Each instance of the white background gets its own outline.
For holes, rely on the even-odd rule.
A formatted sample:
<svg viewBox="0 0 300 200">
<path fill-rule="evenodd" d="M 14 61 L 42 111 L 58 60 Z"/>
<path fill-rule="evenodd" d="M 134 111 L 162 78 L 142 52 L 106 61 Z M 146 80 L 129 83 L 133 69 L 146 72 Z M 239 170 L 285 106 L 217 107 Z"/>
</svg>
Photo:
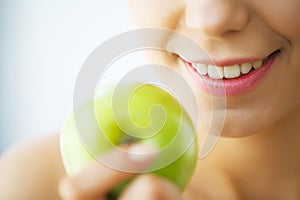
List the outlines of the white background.
<svg viewBox="0 0 300 200">
<path fill-rule="evenodd" d="M 83 62 L 94 49 L 104 41 L 112 36 L 133 28 L 129 18 L 127 1 L 87 0 L 82 1 L 66 0 L 7 0 L 0 2 L 0 77 L 0 89 L 1 100 L 0 125 L 1 129 L 0 142 L 0 152 L 9 145 L 18 140 L 49 134 L 58 133 L 67 117 L 72 110 L 72 102 L 73 88 L 77 74 Z"/>
</svg>

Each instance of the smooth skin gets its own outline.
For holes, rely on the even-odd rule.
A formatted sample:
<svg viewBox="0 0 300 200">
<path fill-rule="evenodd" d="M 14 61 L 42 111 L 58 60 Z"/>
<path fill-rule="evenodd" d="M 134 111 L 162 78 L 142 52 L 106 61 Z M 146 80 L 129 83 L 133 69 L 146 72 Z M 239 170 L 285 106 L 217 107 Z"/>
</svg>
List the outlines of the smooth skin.
<svg viewBox="0 0 300 200">
<path fill-rule="evenodd" d="M 281 50 L 274 67 L 262 83 L 253 90 L 243 95 L 227 98 L 227 114 L 222 135 L 212 152 L 204 159 L 199 161 L 191 182 L 184 192 L 180 194 L 176 187 L 167 181 L 152 175 L 141 175 L 129 186 L 119 199 L 217 199 L 235 200 L 284 199 L 292 200 L 300 198 L 300 136 L 299 132 L 300 116 L 300 56 L 300 15 L 298 11 L 300 4 L 300 0 L 128 0 L 132 18 L 137 27 L 153 27 L 166 28 L 178 31 L 188 36 L 204 48 L 213 59 L 265 57 L 277 49 Z M 133 175 L 117 172 L 96 163 L 90 165 L 75 177 L 66 177 L 61 161 L 58 143 L 58 135 L 47 138 L 17 144 L 2 155 L 0 162 L 0 199 L 31 199 L 69 199 L 74 200 L 105 199 L 106 192 L 120 181 Z M 169 65 L 184 73 L 178 55 L 161 52 L 148 52 L 149 62 Z M 206 95 L 194 86 L 197 93 L 199 102 L 208 107 Z M 127 164 L 134 164 L 138 162 L 142 167 L 144 161 L 123 160 Z"/>
</svg>

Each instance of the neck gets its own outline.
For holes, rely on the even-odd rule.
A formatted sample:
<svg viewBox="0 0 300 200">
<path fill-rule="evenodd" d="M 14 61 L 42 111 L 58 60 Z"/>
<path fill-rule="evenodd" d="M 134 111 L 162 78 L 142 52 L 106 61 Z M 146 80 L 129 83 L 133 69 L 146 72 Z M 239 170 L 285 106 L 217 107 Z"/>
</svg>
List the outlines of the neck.
<svg viewBox="0 0 300 200">
<path fill-rule="evenodd" d="M 269 185 L 269 188 L 279 187 L 285 185 L 281 188 L 287 188 L 287 184 L 299 184 L 300 177 L 300 161 L 299 157 L 300 147 L 299 143 L 300 139 L 299 129 L 300 115 L 300 104 L 298 107 L 274 125 L 263 132 L 248 137 L 236 139 L 221 138 L 212 153 L 206 158 L 208 162 L 216 166 L 221 170 L 226 172 L 241 185 L 245 184 L 258 186 L 260 185 L 266 189 L 266 185 Z M 295 186 L 299 189 L 299 185 Z"/>
</svg>

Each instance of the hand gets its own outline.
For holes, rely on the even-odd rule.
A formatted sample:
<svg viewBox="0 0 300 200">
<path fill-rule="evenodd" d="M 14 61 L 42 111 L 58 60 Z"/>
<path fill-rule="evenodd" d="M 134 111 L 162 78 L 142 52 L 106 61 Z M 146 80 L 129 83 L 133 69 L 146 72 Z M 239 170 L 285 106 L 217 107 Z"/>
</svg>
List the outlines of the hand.
<svg viewBox="0 0 300 200">
<path fill-rule="evenodd" d="M 60 183 L 59 191 L 62 199 L 67 200 L 105 200 L 108 193 L 121 182 L 137 174 L 134 174 L 117 171 L 99 163 L 100 162 L 94 162 L 81 171 L 80 173 L 73 177 L 65 177 Z M 180 193 L 176 186 L 169 181 L 155 175 L 147 174 L 141 174 L 134 179 L 120 195 L 119 199 L 124 200 L 138 200 L 142 199 L 146 200 L 167 199 L 180 199 Z M 119 152 L 113 151 L 105 155 L 105 159 L 122 163 L 122 165 L 132 168 L 136 168 L 136 170 L 141 170 L 147 167 L 154 159 L 149 158 L 137 160 Z M 149 146 L 134 145 L 133 149 L 138 152 L 149 151 Z"/>
</svg>

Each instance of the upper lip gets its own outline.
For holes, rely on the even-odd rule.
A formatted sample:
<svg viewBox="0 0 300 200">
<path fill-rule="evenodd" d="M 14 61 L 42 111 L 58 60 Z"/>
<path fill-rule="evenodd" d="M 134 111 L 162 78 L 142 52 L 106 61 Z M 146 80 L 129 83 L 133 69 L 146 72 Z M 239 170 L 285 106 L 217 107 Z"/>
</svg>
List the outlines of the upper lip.
<svg viewBox="0 0 300 200">
<path fill-rule="evenodd" d="M 280 50 L 278 49 L 274 51 L 267 56 L 263 57 L 257 57 L 239 58 L 230 58 L 230 57 L 223 59 L 218 59 L 210 58 L 212 59 L 206 58 L 207 59 L 189 60 L 187 59 L 182 57 L 179 55 L 183 60 L 189 63 L 203 64 L 219 66 L 228 66 L 237 65 L 245 63 L 249 63 L 263 60 L 267 59 L 269 57 Z"/>
</svg>

